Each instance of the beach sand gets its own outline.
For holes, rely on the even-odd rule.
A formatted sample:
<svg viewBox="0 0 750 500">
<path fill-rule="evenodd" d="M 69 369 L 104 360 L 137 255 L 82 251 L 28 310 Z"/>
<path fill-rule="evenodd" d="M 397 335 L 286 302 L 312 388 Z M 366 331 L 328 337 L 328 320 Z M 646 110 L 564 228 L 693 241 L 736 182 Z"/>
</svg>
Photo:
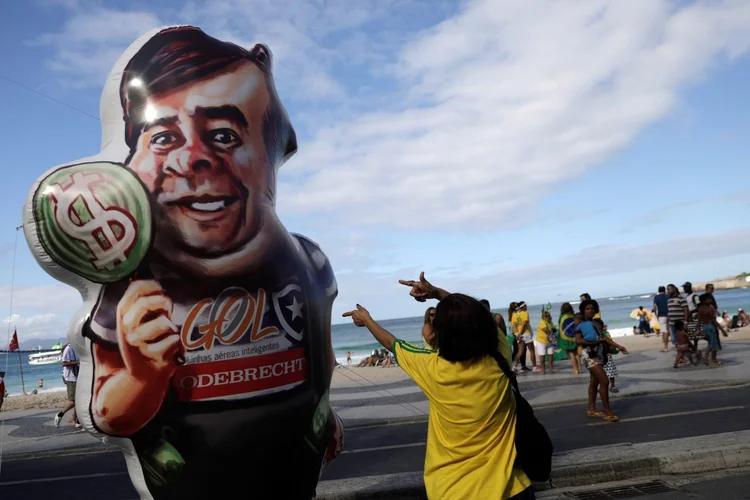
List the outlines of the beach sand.
<svg viewBox="0 0 750 500">
<path fill-rule="evenodd" d="M 364 389 L 375 386 L 399 382 L 410 378 L 397 366 L 383 368 L 377 367 L 355 368 L 351 366 L 342 365 L 334 371 L 332 382 L 332 388 L 359 388 Z M 3 412 L 8 411 L 38 409 L 58 409 L 64 407 L 67 399 L 65 391 L 59 392 L 49 392 L 33 395 L 7 397 L 2 408 Z M 632 352 L 651 351 L 659 351 L 662 347 L 661 339 L 654 336 L 647 338 L 640 336 L 625 336 L 614 339 Z M 729 338 L 722 337 L 722 343 L 750 339 L 750 327 L 745 327 L 729 334 Z"/>
<path fill-rule="evenodd" d="M 67 395 L 65 390 L 60 391 L 46 392 L 33 395 L 17 396 L 6 397 L 2 407 L 2 412 L 20 410 L 49 409 L 62 409 L 67 403 Z"/>
</svg>

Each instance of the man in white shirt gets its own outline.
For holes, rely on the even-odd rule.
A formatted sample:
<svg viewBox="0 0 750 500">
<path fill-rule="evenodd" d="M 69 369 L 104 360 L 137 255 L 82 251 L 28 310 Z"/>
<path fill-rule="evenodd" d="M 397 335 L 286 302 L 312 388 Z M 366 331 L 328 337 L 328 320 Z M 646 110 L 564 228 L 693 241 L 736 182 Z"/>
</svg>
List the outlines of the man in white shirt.
<svg viewBox="0 0 750 500">
<path fill-rule="evenodd" d="M 67 390 L 68 404 L 54 417 L 54 425 L 59 428 L 62 419 L 65 413 L 72 409 L 73 413 L 72 420 L 68 423 L 75 424 L 75 428 L 81 428 L 81 424 L 78 421 L 75 410 L 75 397 L 77 378 L 80 361 L 76 353 L 69 343 L 63 349 L 62 361 L 63 371 L 62 376 Z"/>
</svg>

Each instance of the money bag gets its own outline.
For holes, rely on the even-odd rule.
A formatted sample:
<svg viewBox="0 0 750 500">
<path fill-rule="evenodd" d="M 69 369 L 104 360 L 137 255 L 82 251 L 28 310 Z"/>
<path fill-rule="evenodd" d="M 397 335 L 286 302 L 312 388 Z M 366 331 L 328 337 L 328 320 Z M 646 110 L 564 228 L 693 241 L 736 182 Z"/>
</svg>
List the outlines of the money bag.
<svg viewBox="0 0 750 500">
<path fill-rule="evenodd" d="M 97 155 L 51 168 L 33 186 L 23 209 L 24 232 L 33 255 L 50 276 L 79 290 L 83 307 L 73 315 L 67 338 L 81 361 L 74 392 L 78 419 L 87 431 L 122 448 L 133 485 L 142 499 L 201 498 L 313 498 L 320 475 L 343 447 L 343 424 L 329 404 L 329 388 L 335 362 L 331 341 L 331 311 L 338 289 L 330 261 L 312 239 L 287 231 L 275 212 L 277 169 L 297 151 L 296 133 L 274 87 L 271 50 L 262 43 L 246 48 L 211 37 L 195 26 L 171 26 L 145 33 L 123 53 L 108 77 L 101 97 L 102 149 Z"/>
</svg>

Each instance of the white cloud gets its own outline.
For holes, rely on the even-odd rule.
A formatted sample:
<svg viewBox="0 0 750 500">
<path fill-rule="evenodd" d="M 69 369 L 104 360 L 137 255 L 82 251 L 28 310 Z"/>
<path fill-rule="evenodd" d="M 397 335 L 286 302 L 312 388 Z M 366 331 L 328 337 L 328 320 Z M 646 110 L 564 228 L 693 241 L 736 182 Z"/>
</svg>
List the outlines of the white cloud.
<svg viewBox="0 0 750 500">
<path fill-rule="evenodd" d="M 67 335 L 68 326 L 81 304 L 80 294 L 74 288 L 61 284 L 42 285 L 16 288 L 12 294 L 13 313 L 10 317 L 10 328 L 18 330 L 19 340 L 24 341 L 34 339 L 52 339 L 61 338 Z M 9 324 L 7 313 L 10 309 L 11 291 L 10 286 L 4 284 L 0 289 L 0 303 L 1 311 L 6 312 L 0 325 L 0 345 L 4 344 L 4 338 Z"/>
<path fill-rule="evenodd" d="M 633 0 L 628 2 L 536 0 L 477 0 L 461 2 L 460 12 L 421 32 L 404 19 L 435 19 L 435 15 L 404 17 L 404 12 L 450 12 L 453 7 L 429 1 L 365 0 L 359 3 L 342 0 L 225 0 L 188 2 L 178 11 L 122 11 L 62 0 L 72 9 L 61 31 L 35 40 L 52 48 L 50 67 L 62 75 L 74 75 L 79 85 L 101 84 L 120 52 L 144 31 L 164 23 L 195 23 L 214 36 L 247 45 L 260 40 L 269 44 L 275 56 L 277 83 L 284 103 L 294 103 L 293 121 L 312 131 L 297 155 L 281 169 L 278 205 L 283 218 L 324 221 L 327 229 L 317 236 L 337 269 L 341 294 L 336 306 L 338 314 L 359 299 L 382 303 L 387 310 L 406 310 L 390 306 L 397 278 L 414 275 L 420 269 L 366 273 L 365 269 L 397 266 L 367 226 L 469 231 L 533 220 L 539 198 L 592 169 L 678 105 L 682 89 L 699 81 L 710 69 L 746 54 L 750 40 L 750 3 L 740 0 L 676 2 L 668 0 Z M 494 275 L 480 283 L 461 280 L 461 267 L 444 255 L 451 268 L 440 274 L 457 286 L 480 293 L 500 283 L 522 287 L 575 278 L 583 269 L 606 276 L 634 266 L 660 266 L 654 252 L 672 251 L 665 247 L 599 247 L 550 263 Z M 714 247 L 709 237 L 706 244 L 718 257 L 742 251 L 733 244 Z M 670 257 L 685 262 L 704 251 L 692 245 Z M 426 250 L 439 255 L 440 247 Z"/>
<path fill-rule="evenodd" d="M 416 279 L 421 270 L 435 284 L 451 291 L 466 293 L 476 297 L 530 297 L 549 297 L 583 281 L 593 280 L 603 284 L 618 275 L 645 272 L 648 276 L 647 281 L 639 284 L 644 289 L 654 289 L 660 284 L 659 273 L 648 271 L 669 266 L 689 265 L 750 254 L 750 227 L 731 231 L 657 242 L 641 246 L 618 245 L 597 245 L 557 259 L 531 266 L 504 269 L 501 265 L 486 266 L 483 274 L 463 273 L 458 265 L 441 269 L 404 268 L 392 273 L 359 273 L 339 277 L 340 294 L 334 308 L 334 322 L 341 322 L 340 315 L 359 302 L 381 317 L 400 317 L 418 315 L 427 306 L 415 303 L 408 296 L 408 289 L 398 284 L 397 279 Z M 713 279 L 722 275 L 721 270 L 704 278 Z M 681 279 L 689 279 L 689 277 L 672 277 L 674 283 Z M 568 297 L 576 297 L 580 290 L 574 291 Z M 492 267 L 504 270 L 493 273 Z M 492 306 L 498 308 L 500 303 Z"/>
<path fill-rule="evenodd" d="M 396 70 L 409 101 L 398 109 L 366 114 L 319 131 L 312 143 L 302 145 L 299 156 L 282 169 L 279 205 L 292 213 L 325 214 L 347 222 L 407 227 L 478 228 L 498 225 L 529 208 L 560 183 L 572 180 L 627 144 L 644 127 L 665 116 L 677 105 L 680 88 L 694 82 L 723 57 L 736 57 L 746 52 L 750 41 L 750 3 L 735 1 L 699 2 L 678 7 L 673 2 L 649 0 L 622 2 L 591 1 L 585 2 L 483 0 L 466 3 L 461 14 L 419 35 L 401 52 Z"/>
<path fill-rule="evenodd" d="M 60 32 L 44 34 L 28 42 L 32 45 L 51 46 L 53 57 L 45 61 L 50 69 L 63 75 L 63 81 L 66 85 L 78 88 L 101 87 L 108 74 L 124 49 L 143 33 L 162 24 L 157 16 L 149 12 L 116 10 L 74 2 L 65 5 L 74 12 L 65 22 Z"/>
<path fill-rule="evenodd" d="M 300 0 L 218 0 L 189 2 L 176 12 L 122 11 L 87 5 L 74 8 L 61 33 L 42 35 L 36 42 L 54 45 L 56 52 L 50 64 L 54 70 L 75 75 L 79 86 L 102 81 L 119 52 L 145 30 L 164 23 L 196 23 L 213 35 L 248 46 L 255 41 L 267 41 L 276 56 L 278 84 L 286 102 L 306 103 L 297 112 L 314 136 L 281 171 L 279 205 L 281 213 L 326 216 L 340 222 L 410 228 L 432 227 L 474 229 L 500 225 L 529 212 L 542 195 L 584 173 L 627 144 L 637 133 L 675 109 L 681 88 L 697 81 L 713 66 L 746 53 L 750 42 L 750 2 L 731 0 L 677 4 L 668 0 L 634 0 L 629 2 L 476 0 L 461 4 L 461 12 L 419 33 L 409 32 L 398 16 L 414 12 L 427 13 L 433 2 L 367 0 L 355 3 L 333 0 L 312 3 Z M 383 88 L 376 76 L 390 75 L 387 92 Z M 372 85 L 352 82 L 352 80 L 373 78 Z M 434 4 L 437 11 L 448 12 L 445 4 Z"/>
</svg>

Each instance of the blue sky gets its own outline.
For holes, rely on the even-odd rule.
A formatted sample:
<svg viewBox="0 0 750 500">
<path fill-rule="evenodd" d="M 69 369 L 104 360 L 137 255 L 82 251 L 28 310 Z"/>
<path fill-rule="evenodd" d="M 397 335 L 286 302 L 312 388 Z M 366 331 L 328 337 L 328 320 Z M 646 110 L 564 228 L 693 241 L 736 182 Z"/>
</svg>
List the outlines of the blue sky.
<svg viewBox="0 0 750 500">
<path fill-rule="evenodd" d="M 100 143 L 99 100 L 104 80 L 119 54 L 143 32 L 165 24 L 196 23 L 212 35 L 240 43 L 267 42 L 274 53 L 276 85 L 300 137 L 300 151 L 280 172 L 278 210 L 287 228 L 317 239 L 335 266 L 340 290 L 335 316 L 359 302 L 381 318 L 420 315 L 423 307 L 407 299 L 394 281 L 425 271 L 437 284 L 489 298 L 497 307 L 513 300 L 540 302 L 587 292 L 601 297 L 649 291 L 666 282 L 699 281 L 750 270 L 750 231 L 747 165 L 750 158 L 750 101 L 745 86 L 750 77 L 750 5 L 743 1 L 677 2 L 646 0 L 623 3 L 480 0 L 469 2 L 398 0 L 248 1 L 128 2 L 73 0 L 35 0 L 4 5 L 0 33 L 1 168 L 5 176 L 0 195 L 0 316 L 9 310 L 13 242 L 24 201 L 34 180 L 50 167 L 97 153 Z M 28 339 L 58 337 L 80 303 L 75 291 L 53 281 L 38 267 L 19 233 L 13 321 Z M 11 83 L 9 78 L 83 111 L 78 112 Z"/>
</svg>

